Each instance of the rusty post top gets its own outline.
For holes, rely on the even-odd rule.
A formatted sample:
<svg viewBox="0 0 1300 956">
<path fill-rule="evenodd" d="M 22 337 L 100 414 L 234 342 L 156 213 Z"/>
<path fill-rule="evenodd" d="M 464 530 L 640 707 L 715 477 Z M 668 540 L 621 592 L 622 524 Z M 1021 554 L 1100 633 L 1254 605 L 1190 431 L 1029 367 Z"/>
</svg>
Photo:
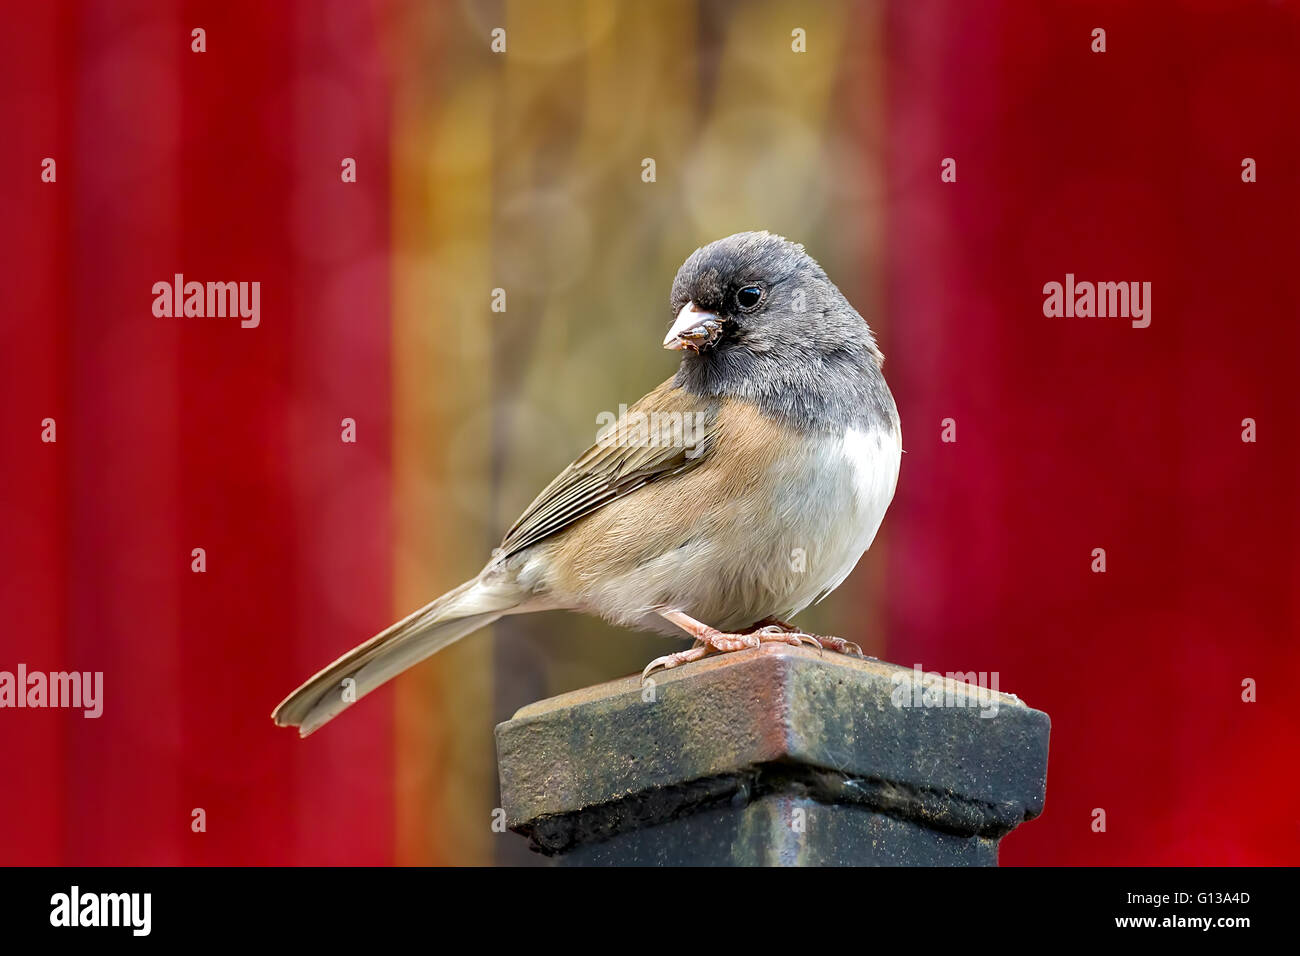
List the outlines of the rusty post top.
<svg viewBox="0 0 1300 956">
<path fill-rule="evenodd" d="M 758 774 L 775 775 L 825 804 L 853 805 L 960 836 L 997 838 L 1043 810 L 1050 719 L 1013 696 L 997 691 L 997 675 L 959 674 L 956 680 L 874 660 L 865 660 L 773 643 L 754 650 L 720 655 L 657 675 L 644 687 L 634 675 L 525 706 L 496 729 L 503 808 L 509 826 L 531 836 L 540 850 L 558 853 L 594 834 L 599 838 L 632 827 L 653 826 L 731 793 L 749 794 Z"/>
</svg>

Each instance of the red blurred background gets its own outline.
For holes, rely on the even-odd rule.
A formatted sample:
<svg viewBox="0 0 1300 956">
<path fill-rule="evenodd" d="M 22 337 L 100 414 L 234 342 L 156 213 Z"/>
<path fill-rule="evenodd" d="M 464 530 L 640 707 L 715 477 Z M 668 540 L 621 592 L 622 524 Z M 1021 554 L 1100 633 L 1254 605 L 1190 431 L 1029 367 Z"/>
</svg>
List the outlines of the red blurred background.
<svg viewBox="0 0 1300 956">
<path fill-rule="evenodd" d="M 455 255 L 419 281 L 430 296 L 476 282 L 467 299 L 486 310 L 487 292 L 522 246 L 491 198 L 513 174 L 512 138 L 495 126 L 524 96 L 485 50 L 489 25 L 505 24 L 523 56 L 538 15 L 496 4 L 8 3 L 0 33 L 4 311 L 0 377 L 0 670 L 104 670 L 105 714 L 96 721 L 58 710 L 0 710 L 0 863 L 76 864 L 528 862 L 517 837 L 493 837 L 491 723 L 543 694 L 639 669 L 654 643 L 548 614 L 385 689 L 306 743 L 273 727 L 271 707 L 306 674 L 433 594 L 470 574 L 529 497 L 501 476 L 518 471 L 507 429 L 467 452 L 456 375 L 465 375 L 493 400 L 526 377 L 575 393 L 519 488 L 535 488 L 590 441 L 589 413 L 633 399 L 668 373 L 656 351 L 672 269 L 697 244 L 734 230 L 696 210 L 688 221 L 665 212 L 639 193 L 640 142 L 609 145 L 613 166 L 627 158 L 627 188 L 590 219 L 585 271 L 548 300 L 581 299 L 593 314 L 621 314 L 619 329 L 570 328 L 560 353 L 593 336 L 637 372 L 621 383 L 587 354 L 563 374 L 520 349 L 521 325 L 492 326 L 477 352 L 439 353 L 462 316 L 411 309 L 404 264 L 423 255 L 401 222 L 476 202 L 462 167 L 412 175 L 403 118 L 435 101 L 459 103 L 432 138 L 455 158 L 484 156 L 483 233 L 458 234 Z M 582 14 L 575 29 L 633 58 L 689 52 L 692 94 L 646 107 L 662 155 L 690 155 L 714 89 L 722 42 L 788 57 L 788 26 L 818 16 L 836 25 L 837 53 L 816 121 L 854 188 L 844 203 L 826 202 L 824 233 L 757 222 L 804 242 L 879 330 L 907 450 L 895 505 L 872 554 L 822 620 L 887 659 L 937 670 L 999 671 L 1000 684 L 1053 718 L 1047 810 L 1002 845 L 1003 864 L 1250 864 L 1300 861 L 1298 719 L 1282 690 L 1300 662 L 1300 4 L 1208 2 L 834 4 L 816 14 L 770 3 L 752 18 L 735 4 L 680 2 L 637 21 L 629 9 Z M 180 272 L 199 280 L 261 280 L 262 325 L 151 314 L 152 284 Z M 1152 322 L 1044 317 L 1042 285 L 1066 275 L 1152 282 Z M 542 167 L 575 161 L 568 113 L 538 112 L 530 156 Z M 529 83 L 550 84 L 555 104 L 594 92 L 573 61 L 534 56 Z M 468 507 L 445 472 L 448 454 L 473 454 L 490 502 L 486 511 Z M 653 240 L 655 253 L 633 281 L 645 307 L 628 309 L 628 256 Z M 512 289 L 511 322 L 545 309 L 535 291 Z M 340 183 L 339 157 L 356 157 L 359 180 Z M 340 443 L 338 421 L 358 421 L 359 443 Z M 207 29 L 208 52 L 190 52 L 190 28 Z M 957 183 L 940 182 L 940 160 L 957 159 Z M 479 85 L 472 96 L 456 87 L 464 63 Z M 486 146 L 455 125 L 487 122 Z M 41 420 L 56 419 L 58 443 L 41 443 Z M 40 180 L 43 157 L 57 158 L 57 183 Z M 208 553 L 206 574 L 191 573 L 191 548 Z M 955 419 L 957 442 L 940 441 L 941 420 Z M 1258 442 L 1242 442 L 1242 419 L 1257 421 Z M 1240 177 L 1244 157 L 1258 161 L 1258 182 Z M 1103 55 L 1089 49 L 1094 27 L 1107 32 Z M 1258 682 L 1258 702 L 1242 702 L 1242 681 Z M 191 831 L 191 810 L 203 807 L 207 832 Z M 1092 573 L 1093 548 L 1105 548 L 1107 570 Z"/>
</svg>

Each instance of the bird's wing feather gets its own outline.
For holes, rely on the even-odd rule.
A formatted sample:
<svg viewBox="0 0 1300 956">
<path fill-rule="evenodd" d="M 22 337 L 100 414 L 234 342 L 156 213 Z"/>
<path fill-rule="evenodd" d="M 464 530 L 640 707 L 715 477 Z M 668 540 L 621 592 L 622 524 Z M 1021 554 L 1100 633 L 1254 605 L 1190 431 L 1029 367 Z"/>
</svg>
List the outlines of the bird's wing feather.
<svg viewBox="0 0 1300 956">
<path fill-rule="evenodd" d="M 673 385 L 671 378 L 627 409 L 601 439 L 564 470 L 535 499 L 505 536 L 500 557 L 510 556 L 563 529 L 601 507 L 640 488 L 646 483 L 690 470 L 705 460 L 716 441 L 718 401 L 697 397 Z"/>
</svg>

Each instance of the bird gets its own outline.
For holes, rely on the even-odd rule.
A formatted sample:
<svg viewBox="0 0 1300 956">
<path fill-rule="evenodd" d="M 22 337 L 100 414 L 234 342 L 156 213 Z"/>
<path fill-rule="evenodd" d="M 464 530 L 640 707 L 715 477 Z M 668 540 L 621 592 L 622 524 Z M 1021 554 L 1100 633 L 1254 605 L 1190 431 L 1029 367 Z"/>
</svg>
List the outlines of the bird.
<svg viewBox="0 0 1300 956">
<path fill-rule="evenodd" d="M 683 353 L 675 374 L 618 415 L 525 509 L 477 576 L 425 605 L 323 668 L 275 707 L 273 720 L 309 735 L 376 688 L 455 641 L 508 615 L 559 609 L 593 614 L 617 625 L 696 639 L 692 647 L 651 660 L 642 675 L 766 643 L 800 644 L 861 656 L 861 648 L 843 639 L 809 634 L 788 621 L 841 584 L 873 542 L 896 489 L 902 454 L 900 417 L 882 371 L 884 358 L 871 328 L 802 245 L 765 231 L 740 232 L 702 246 L 686 257 L 670 288 L 671 323 L 662 346 Z"/>
</svg>

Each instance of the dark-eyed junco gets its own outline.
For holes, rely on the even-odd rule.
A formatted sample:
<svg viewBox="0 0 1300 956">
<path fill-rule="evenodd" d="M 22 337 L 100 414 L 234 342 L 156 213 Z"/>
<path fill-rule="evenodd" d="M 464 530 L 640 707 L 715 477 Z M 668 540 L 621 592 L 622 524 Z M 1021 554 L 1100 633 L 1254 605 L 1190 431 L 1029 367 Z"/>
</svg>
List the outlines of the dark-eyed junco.
<svg viewBox="0 0 1300 956">
<path fill-rule="evenodd" d="M 677 374 L 633 405 L 541 493 L 512 527 L 481 573 L 337 659 L 288 696 L 274 711 L 275 722 L 311 733 L 367 693 L 440 649 L 505 615 L 552 609 L 583 610 L 615 623 L 697 638 L 693 648 L 653 660 L 645 672 L 772 641 L 858 651 L 846 641 L 803 634 L 784 621 L 840 585 L 872 542 L 896 488 L 902 437 L 895 404 L 881 372 L 882 357 L 869 326 L 801 246 L 765 232 L 744 232 L 714 242 L 693 252 L 676 275 L 671 294 L 672 323 L 663 347 L 684 352 Z"/>
</svg>

